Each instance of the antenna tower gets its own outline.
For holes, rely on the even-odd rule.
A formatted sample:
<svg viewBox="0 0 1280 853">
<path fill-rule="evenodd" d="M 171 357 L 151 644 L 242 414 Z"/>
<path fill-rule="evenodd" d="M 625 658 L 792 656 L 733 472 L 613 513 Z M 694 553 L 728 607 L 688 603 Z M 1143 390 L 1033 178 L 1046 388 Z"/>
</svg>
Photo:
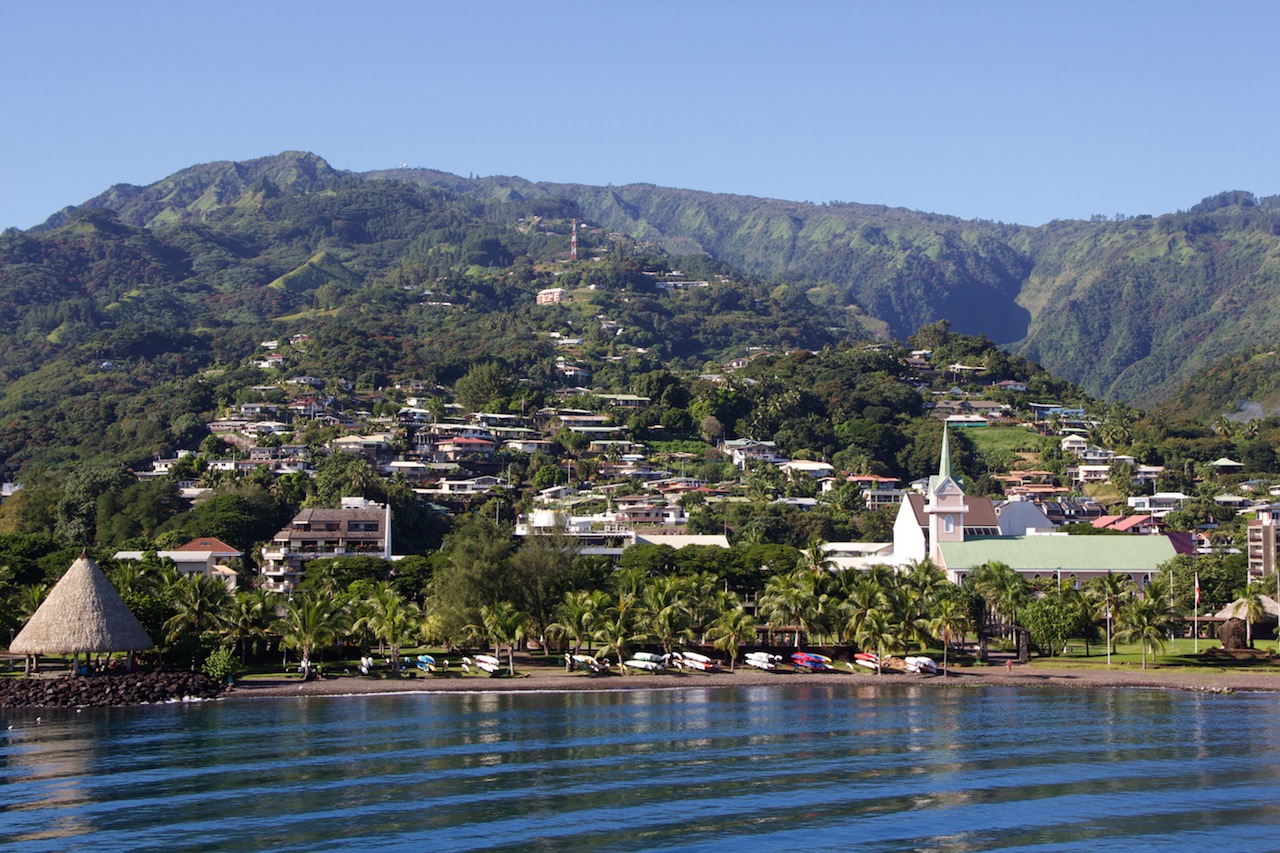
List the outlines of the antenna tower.
<svg viewBox="0 0 1280 853">
<path fill-rule="evenodd" d="M 574 261 L 578 260 L 578 226 L 576 218 L 572 220 L 571 250 L 570 253 L 570 260 Z"/>
</svg>

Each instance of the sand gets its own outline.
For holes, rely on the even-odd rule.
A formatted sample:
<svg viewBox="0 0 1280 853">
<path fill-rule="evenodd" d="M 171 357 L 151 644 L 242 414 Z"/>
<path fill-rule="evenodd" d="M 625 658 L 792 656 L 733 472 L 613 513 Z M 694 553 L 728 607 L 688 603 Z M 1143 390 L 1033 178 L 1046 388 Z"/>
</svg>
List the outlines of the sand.
<svg viewBox="0 0 1280 853">
<path fill-rule="evenodd" d="M 1192 670 L 1180 667 L 1152 668 L 1091 666 L 1074 668 L 1021 665 L 952 669 L 949 675 L 924 676 L 892 671 L 878 676 L 873 671 L 813 673 L 794 673 L 788 669 L 768 672 L 740 667 L 732 672 L 683 672 L 594 675 L 585 672 L 565 673 L 562 669 L 540 666 L 519 669 L 516 678 L 454 673 L 407 678 L 385 678 L 345 675 L 304 682 L 295 676 L 238 682 L 225 696 L 229 699 L 264 697 L 332 696 L 387 693 L 472 691 L 477 692 L 627 690 L 779 685 L 924 686 L 941 689 L 1007 687 L 1180 689 L 1213 692 L 1280 692 L 1280 673 L 1242 670 L 1222 671 Z"/>
</svg>

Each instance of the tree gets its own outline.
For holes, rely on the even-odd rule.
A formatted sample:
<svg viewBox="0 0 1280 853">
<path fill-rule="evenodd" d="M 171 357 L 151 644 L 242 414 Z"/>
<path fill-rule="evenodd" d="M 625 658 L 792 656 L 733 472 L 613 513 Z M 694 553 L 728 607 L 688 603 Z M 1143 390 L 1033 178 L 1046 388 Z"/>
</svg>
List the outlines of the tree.
<svg viewBox="0 0 1280 853">
<path fill-rule="evenodd" d="M 526 536 L 515 551 L 510 555 L 505 585 L 519 609 L 528 615 L 530 634 L 545 643 L 547 628 L 554 618 L 554 613 L 579 574 L 576 568 L 578 551 L 570 538 L 558 531 L 550 535 Z"/>
<path fill-rule="evenodd" d="M 688 595 L 688 581 L 682 577 L 667 576 L 649 579 L 644 585 L 642 594 L 643 604 L 649 620 L 649 630 L 662 646 L 665 653 L 670 654 L 679 641 L 689 642 L 693 640 L 692 611 Z"/>
<path fill-rule="evenodd" d="M 484 411 L 502 406 L 510 394 L 512 386 L 511 378 L 497 362 L 487 361 L 476 364 L 454 384 L 454 397 L 468 411 Z"/>
<path fill-rule="evenodd" d="M 1107 640 L 1109 653 L 1114 654 L 1115 647 L 1112 627 L 1121 610 L 1133 593 L 1132 576 L 1108 571 L 1107 575 L 1093 579 L 1087 585 L 1087 594 L 1098 602 L 1107 621 Z"/>
<path fill-rule="evenodd" d="M 529 615 L 517 609 L 515 605 L 509 601 L 500 601 L 493 605 L 482 605 L 480 609 L 483 630 L 494 645 L 495 655 L 499 653 L 501 644 L 506 644 L 508 649 L 508 675 L 514 675 L 514 647 L 517 642 L 525 637 L 525 628 Z"/>
<path fill-rule="evenodd" d="M 1050 657 L 1058 655 L 1074 632 L 1078 623 L 1078 612 L 1066 604 L 1060 596 L 1047 595 L 1025 605 L 1019 613 L 1019 622 L 1028 632 L 1032 641 L 1043 654 Z"/>
<path fill-rule="evenodd" d="M 931 630 L 941 643 L 943 648 L 943 672 L 944 678 L 948 673 L 948 651 L 950 646 L 958 641 L 963 641 L 970 624 L 968 615 L 958 600 L 953 597 L 946 597 L 938 601 L 930 625 Z"/>
<path fill-rule="evenodd" d="M 249 590 L 238 593 L 230 599 L 224 613 L 221 625 L 222 636 L 234 644 L 240 644 L 240 659 L 242 664 L 246 662 L 248 649 L 251 643 L 264 638 L 274 616 L 274 610 L 266 592 L 259 590 Z"/>
<path fill-rule="evenodd" d="M 638 628 L 640 609 L 636 592 L 618 588 L 610 597 L 609 603 L 595 623 L 594 637 L 601 645 L 600 653 L 605 654 L 612 652 L 616 655 L 622 674 L 627 674 L 624 662 L 629 644 L 643 638 Z"/>
<path fill-rule="evenodd" d="M 877 674 L 882 674 L 884 661 L 886 652 L 898 648 L 900 638 L 891 615 L 881 610 L 870 610 L 864 615 L 855 638 L 861 647 L 875 649 L 877 664 Z"/>
<path fill-rule="evenodd" d="M 393 661 L 392 668 L 397 675 L 400 669 L 399 658 L 400 649 L 416 637 L 421 626 L 421 610 L 417 605 L 404 600 L 394 587 L 387 583 L 377 584 L 372 594 L 362 601 L 362 614 L 353 627 L 357 629 L 368 628 L 379 641 L 387 646 Z"/>
<path fill-rule="evenodd" d="M 733 671 L 739 648 L 743 643 L 753 640 L 756 634 L 756 621 L 742 606 L 736 595 L 729 593 L 722 602 L 722 609 L 718 616 L 709 624 L 707 631 L 707 638 L 716 648 L 729 653 L 730 671 Z"/>
<path fill-rule="evenodd" d="M 573 654 L 580 654 L 584 642 L 589 643 L 593 635 L 597 624 L 608 604 L 608 595 L 601 590 L 573 590 L 566 593 L 564 599 L 556 610 L 556 620 L 546 627 L 550 636 L 567 638 L 573 641 Z"/>
<path fill-rule="evenodd" d="M 800 644 L 800 635 L 812 633 L 818 622 L 821 604 L 816 586 L 817 578 L 811 570 L 802 567 L 787 574 L 775 575 L 767 580 L 764 591 L 759 600 L 759 613 L 769 623 L 771 630 L 776 627 L 795 627 L 794 645 L 798 648 Z"/>
<path fill-rule="evenodd" d="M 301 668 L 305 675 L 310 672 L 312 655 L 318 650 L 337 642 L 345 629 L 345 616 L 335 602 L 308 595 L 294 597 L 285 604 L 283 614 L 274 624 L 273 629 L 280 637 L 284 646 L 298 651 L 301 657 Z"/>
<path fill-rule="evenodd" d="M 1145 596 L 1130 599 L 1120 613 L 1120 618 L 1118 635 L 1127 642 L 1140 642 L 1142 646 L 1142 669 L 1146 668 L 1148 654 L 1164 648 L 1165 638 L 1172 624 L 1173 614 L 1162 595 L 1155 594 L 1149 585 Z"/>
<path fill-rule="evenodd" d="M 174 576 L 168 586 L 168 597 L 177 612 L 165 622 L 166 641 L 172 644 L 185 634 L 199 635 L 218 630 L 222 625 L 222 619 L 230 597 L 226 585 L 218 578 L 201 574 L 186 576 Z"/>
</svg>

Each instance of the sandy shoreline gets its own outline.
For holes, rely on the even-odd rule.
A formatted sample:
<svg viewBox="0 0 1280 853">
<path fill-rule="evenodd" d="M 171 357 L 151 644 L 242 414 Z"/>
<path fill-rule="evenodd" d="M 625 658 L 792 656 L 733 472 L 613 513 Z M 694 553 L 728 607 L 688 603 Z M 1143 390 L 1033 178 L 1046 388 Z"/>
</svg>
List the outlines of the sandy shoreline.
<svg viewBox="0 0 1280 853">
<path fill-rule="evenodd" d="M 795 673 L 788 671 L 767 672 L 740 668 L 733 672 L 636 674 L 598 676 L 585 673 L 566 673 L 549 668 L 531 669 L 513 678 L 455 674 L 394 679 L 344 675 L 304 683 L 295 676 L 239 682 L 225 695 L 228 700 L 271 697 L 336 696 L 385 693 L 628 690 L 823 684 L 857 687 L 894 686 L 925 686 L 939 689 L 985 687 L 1118 688 L 1175 689 L 1214 692 L 1280 692 L 1280 673 L 1239 671 L 1221 672 L 1190 671 L 1183 668 L 1156 669 L 1050 668 L 1017 665 L 1008 671 L 1002 667 L 953 669 L 948 677 L 890 673 L 879 676 L 872 672 Z"/>
</svg>

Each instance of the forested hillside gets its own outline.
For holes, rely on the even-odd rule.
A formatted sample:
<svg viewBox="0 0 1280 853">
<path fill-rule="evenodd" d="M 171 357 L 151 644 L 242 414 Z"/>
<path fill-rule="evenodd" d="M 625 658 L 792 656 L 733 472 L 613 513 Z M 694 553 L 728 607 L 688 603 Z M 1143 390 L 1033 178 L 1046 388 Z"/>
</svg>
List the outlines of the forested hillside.
<svg viewBox="0 0 1280 853">
<path fill-rule="evenodd" d="M 403 261 L 414 260 L 433 270 L 468 259 L 490 267 L 566 245 L 568 221 L 576 216 L 626 240 L 677 256 L 702 255 L 770 282 L 769 298 L 800 313 L 821 314 L 830 335 L 879 333 L 902 339 L 924 324 L 947 318 L 958 333 L 982 334 L 1104 397 L 1149 406 L 1210 363 L 1280 331 L 1275 295 L 1280 274 L 1280 210 L 1274 197 L 1259 200 L 1244 192 L 1224 192 L 1180 213 L 1056 222 L 1034 228 L 849 203 L 812 204 L 637 185 L 613 187 L 541 183 L 506 177 L 466 178 L 426 169 L 400 169 L 358 174 L 336 171 L 315 155 L 288 153 L 243 163 L 211 163 L 185 170 L 148 187 L 116 186 L 81 207 L 56 213 L 38 232 L 70 225 L 92 207 L 114 210 L 122 223 L 159 233 L 176 227 L 203 265 L 191 271 L 198 281 L 221 270 L 220 290 L 256 283 L 269 271 L 276 290 L 318 282 L 331 295 Z M 561 221 L 560 231 L 542 227 L 496 236 L 523 214 Z M 240 292 L 219 307 L 234 310 L 276 294 Z M 278 316 L 286 305 L 247 306 L 261 316 Z M 155 298 L 132 294 L 132 308 L 147 312 Z M 306 266 L 306 261 L 331 244 L 339 253 Z M 149 264 L 139 237 L 133 263 Z M 495 238 L 502 248 L 493 256 L 480 243 Z M 498 232 L 471 227 L 472 217 Z M 166 263 L 184 263 L 182 254 L 164 258 Z"/>
<path fill-rule="evenodd" d="M 816 305 L 840 307 L 851 304 L 883 322 L 897 339 L 922 325 L 945 317 L 962 333 L 985 334 L 1100 396 L 1150 406 L 1211 361 L 1280 331 L 1280 208 L 1275 197 L 1255 199 L 1248 193 L 1226 192 L 1176 214 L 1055 222 L 1032 228 L 857 204 L 807 204 L 637 185 L 605 188 L 493 178 L 469 180 L 426 170 L 401 170 L 386 175 L 496 197 L 547 195 L 573 199 L 586 215 L 624 233 L 684 252 L 703 251 L 753 272 L 796 280 Z"/>
</svg>

